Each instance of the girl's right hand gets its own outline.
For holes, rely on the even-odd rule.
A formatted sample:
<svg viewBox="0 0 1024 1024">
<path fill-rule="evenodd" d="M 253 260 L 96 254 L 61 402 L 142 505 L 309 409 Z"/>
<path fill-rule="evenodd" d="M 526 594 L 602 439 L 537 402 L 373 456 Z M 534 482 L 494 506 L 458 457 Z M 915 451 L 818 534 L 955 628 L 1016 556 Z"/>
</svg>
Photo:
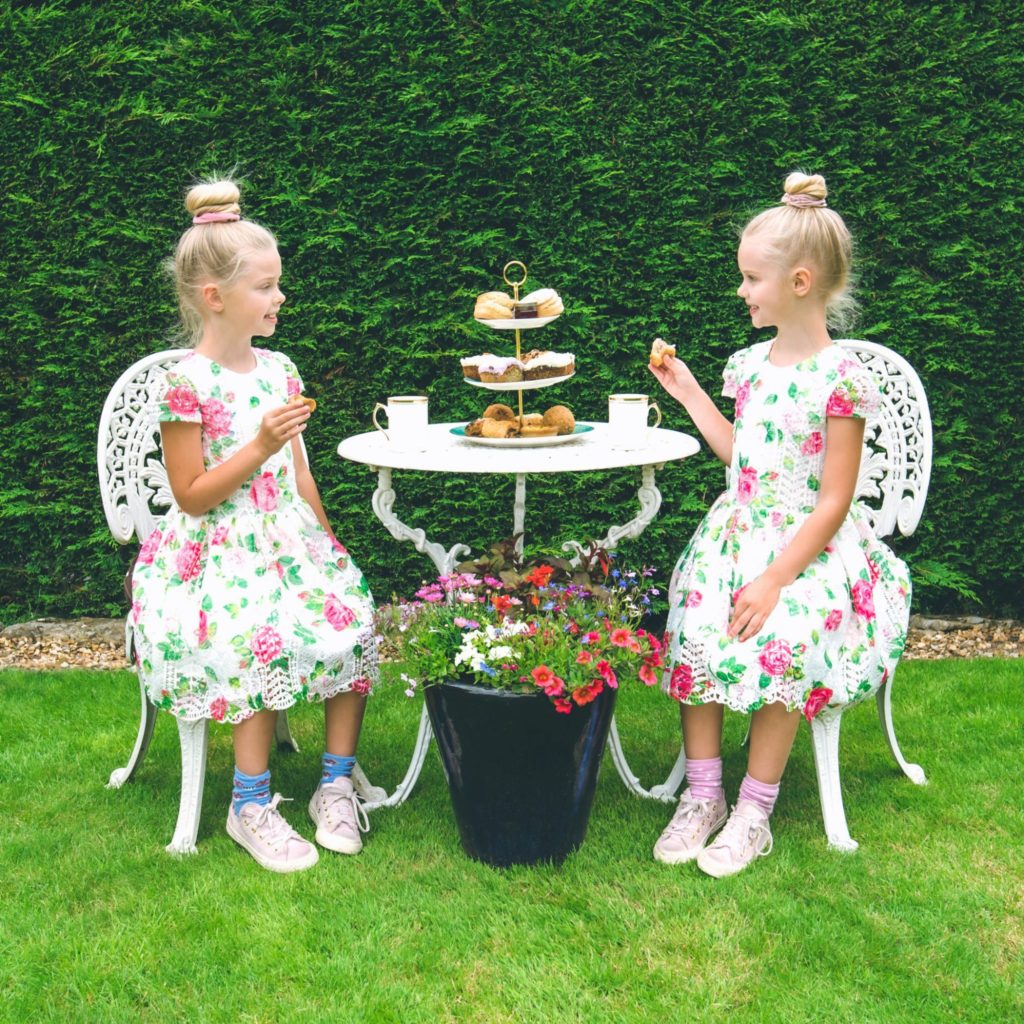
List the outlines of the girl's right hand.
<svg viewBox="0 0 1024 1024">
<path fill-rule="evenodd" d="M 287 444 L 302 433 L 311 414 L 308 406 L 303 403 L 290 403 L 268 411 L 262 419 L 256 442 L 267 458 L 277 453 Z"/>
<path fill-rule="evenodd" d="M 673 356 L 665 355 L 661 366 L 648 365 L 648 368 L 666 391 L 680 402 L 685 404 L 686 397 L 693 393 L 693 389 L 699 386 L 693 374 L 683 360 Z"/>
</svg>

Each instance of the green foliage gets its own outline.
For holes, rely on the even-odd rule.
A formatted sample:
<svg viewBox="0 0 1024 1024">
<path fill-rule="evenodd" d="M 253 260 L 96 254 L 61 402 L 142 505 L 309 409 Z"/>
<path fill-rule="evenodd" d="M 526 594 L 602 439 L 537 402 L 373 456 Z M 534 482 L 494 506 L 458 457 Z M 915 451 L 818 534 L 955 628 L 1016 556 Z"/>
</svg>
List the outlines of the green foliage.
<svg viewBox="0 0 1024 1024">
<path fill-rule="evenodd" d="M 130 361 L 169 343 L 176 303 L 158 268 L 186 225 L 181 198 L 192 177 L 239 167 L 246 212 L 279 235 L 289 301 L 273 344 L 294 358 L 320 407 L 307 439 L 327 510 L 376 591 L 409 591 L 426 573 L 422 556 L 395 543 L 370 513 L 371 473 L 336 457 L 338 440 L 368 427 L 372 403 L 392 393 L 429 393 L 433 419 L 456 421 L 479 414 L 481 392 L 462 385 L 457 359 L 496 343 L 470 316 L 475 293 L 500 286 L 500 268 L 512 257 L 530 265 L 530 286 L 556 286 L 568 312 L 544 332 L 544 345 L 576 352 L 580 371 L 556 395 L 583 420 L 603 417 L 609 391 L 652 389 L 644 355 L 655 334 L 671 339 L 713 393 L 728 354 L 754 340 L 735 297 L 735 227 L 780 194 L 782 177 L 795 166 L 823 173 L 857 240 L 863 324 L 855 332 L 901 351 L 920 372 L 931 399 L 937 451 L 928 507 L 916 537 L 893 544 L 911 563 L 932 567 L 915 578 L 917 607 L 951 609 L 976 596 L 987 610 L 1020 612 L 1024 568 L 1019 383 L 1024 379 L 1018 225 L 1021 215 L 1022 55 L 1011 32 L 1019 4 L 785 3 L 577 0 L 523 4 L 459 0 L 212 4 L 203 0 L 85 4 L 56 0 L 0 10 L 0 120 L 7 201 L 0 208 L 5 334 L 0 375 L 0 621 L 37 613 L 104 613 L 121 609 L 120 580 L 130 553 L 117 550 L 102 521 L 93 456 L 96 423 L 107 390 Z M 396 475 L 401 516 L 448 546 L 460 540 L 481 549 L 511 517 L 512 479 Z M 527 534 L 543 543 L 594 535 L 635 508 L 635 479 L 629 473 L 531 478 Z M 661 473 L 662 513 L 624 557 L 667 570 L 721 485 L 721 467 L 704 454 Z M 672 409 L 666 426 L 692 431 L 682 411 Z"/>
</svg>

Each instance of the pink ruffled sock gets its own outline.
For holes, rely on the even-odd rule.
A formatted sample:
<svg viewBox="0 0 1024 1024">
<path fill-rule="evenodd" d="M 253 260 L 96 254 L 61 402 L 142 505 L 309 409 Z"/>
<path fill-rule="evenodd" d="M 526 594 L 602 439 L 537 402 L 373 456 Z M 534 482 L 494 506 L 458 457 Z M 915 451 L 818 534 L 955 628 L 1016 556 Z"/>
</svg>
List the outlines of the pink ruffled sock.
<svg viewBox="0 0 1024 1024">
<path fill-rule="evenodd" d="M 752 802 L 763 809 L 766 815 L 770 816 L 776 803 L 780 788 L 780 783 L 770 784 L 758 781 L 748 774 L 744 775 L 739 792 L 739 800 L 746 800 Z"/>
<path fill-rule="evenodd" d="M 722 761 L 721 756 L 707 759 L 686 759 L 686 780 L 693 798 L 697 800 L 712 800 L 724 797 L 724 792 L 722 786 Z"/>
</svg>

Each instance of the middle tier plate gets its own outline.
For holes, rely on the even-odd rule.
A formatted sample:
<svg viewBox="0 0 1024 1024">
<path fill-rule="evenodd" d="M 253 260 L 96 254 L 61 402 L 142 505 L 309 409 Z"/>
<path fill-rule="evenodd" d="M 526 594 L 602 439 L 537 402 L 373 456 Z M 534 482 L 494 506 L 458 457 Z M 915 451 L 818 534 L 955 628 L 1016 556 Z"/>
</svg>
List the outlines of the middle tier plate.
<svg viewBox="0 0 1024 1024">
<path fill-rule="evenodd" d="M 527 318 L 480 319 L 474 318 L 476 322 L 498 330 L 529 329 L 542 327 L 557 319 L 560 314 Z"/>
<path fill-rule="evenodd" d="M 464 381 L 469 384 L 491 390 L 504 391 L 527 390 L 548 387 L 570 379 L 576 374 L 570 373 L 565 375 L 534 380 L 527 380 L 516 382 L 486 382 L 463 377 Z"/>
</svg>

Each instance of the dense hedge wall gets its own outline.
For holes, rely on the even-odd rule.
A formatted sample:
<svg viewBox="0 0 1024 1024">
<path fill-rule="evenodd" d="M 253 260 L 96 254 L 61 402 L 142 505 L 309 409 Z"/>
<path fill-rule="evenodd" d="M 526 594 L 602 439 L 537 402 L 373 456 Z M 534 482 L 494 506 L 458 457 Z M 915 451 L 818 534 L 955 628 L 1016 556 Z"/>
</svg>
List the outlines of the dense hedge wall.
<svg viewBox="0 0 1024 1024">
<path fill-rule="evenodd" d="M 294 357 L 321 405 L 307 438 L 326 506 L 380 597 L 425 577 L 429 564 L 408 545 L 398 548 L 370 513 L 371 475 L 333 452 L 341 437 L 366 428 L 373 402 L 391 393 L 428 392 L 434 419 L 468 418 L 480 409 L 482 393 L 461 385 L 457 359 L 494 342 L 470 317 L 474 294 L 496 286 L 506 259 L 525 260 L 533 283 L 558 287 L 568 312 L 544 334 L 545 345 L 576 351 L 581 372 L 556 393 L 582 418 L 601 417 L 610 390 L 650 390 L 644 355 L 655 333 L 674 340 L 715 395 L 727 354 L 755 340 L 736 297 L 735 230 L 750 213 L 779 196 L 783 174 L 796 167 L 822 172 L 857 239 L 863 319 L 855 334 L 894 346 L 919 369 L 930 396 L 936 431 L 935 471 L 925 519 L 915 538 L 894 544 L 913 566 L 919 608 L 1021 611 L 1022 501 L 1020 217 L 1021 213 L 1022 59 L 1012 33 L 1020 3 L 680 2 L 673 0 L 553 0 L 535 3 L 396 0 L 223 3 L 135 0 L 93 5 L 58 1 L 2 7 L 0 135 L 7 195 L 0 212 L 5 337 L 0 365 L 0 622 L 37 613 L 106 613 L 120 608 L 120 570 L 128 556 L 108 539 L 95 483 L 95 428 L 105 392 L 129 362 L 168 343 L 175 303 L 158 267 L 185 226 L 181 197 L 193 177 L 237 166 L 246 177 L 245 208 L 279 235 L 289 299 L 274 344 Z M 398 509 L 447 545 L 467 538 L 478 545 L 511 529 L 512 480 L 400 476 Z M 590 534 L 634 509 L 636 480 L 629 473 L 532 481 L 527 530 L 547 541 Z M 720 468 L 705 453 L 663 472 L 664 510 L 628 555 L 667 570 L 722 481 Z M 668 425 L 689 429 L 678 407 Z"/>
</svg>

